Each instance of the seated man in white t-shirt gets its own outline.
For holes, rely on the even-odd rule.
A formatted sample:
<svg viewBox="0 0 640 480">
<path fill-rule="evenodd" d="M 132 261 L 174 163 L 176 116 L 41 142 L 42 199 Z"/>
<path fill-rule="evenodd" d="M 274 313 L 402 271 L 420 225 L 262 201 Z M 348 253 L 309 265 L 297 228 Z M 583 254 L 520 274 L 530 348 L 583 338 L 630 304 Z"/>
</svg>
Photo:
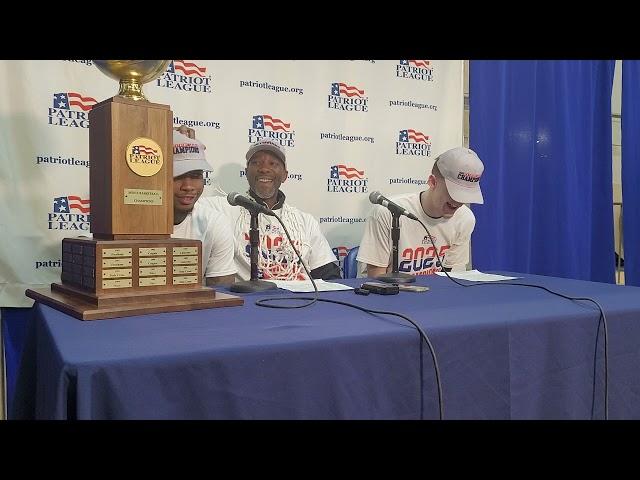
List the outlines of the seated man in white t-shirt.
<svg viewBox="0 0 640 480">
<path fill-rule="evenodd" d="M 246 155 L 246 175 L 249 185 L 248 195 L 257 202 L 273 210 L 282 220 L 290 234 L 294 244 L 311 273 L 312 278 L 328 280 L 341 278 L 336 258 L 320 229 L 318 221 L 311 215 L 301 211 L 285 202 L 285 194 L 278 188 L 287 178 L 288 174 L 284 149 L 276 142 L 264 138 L 250 147 Z M 258 269 L 260 278 L 280 280 L 306 280 L 307 276 L 276 217 L 259 214 L 260 248 Z M 202 197 L 198 203 L 210 205 L 227 215 L 235 240 L 235 260 L 239 280 L 250 280 L 250 245 L 249 238 L 250 214 L 244 207 L 229 205 L 226 197 Z"/>
<path fill-rule="evenodd" d="M 202 241 L 202 269 L 207 285 L 221 285 L 233 283 L 236 270 L 233 260 L 233 238 L 226 219 L 223 215 L 209 206 L 197 202 L 204 189 L 203 170 L 214 170 L 206 160 L 204 152 L 205 146 L 198 140 L 173 131 L 173 174 L 174 230 L 171 238 L 184 238 Z"/>
<path fill-rule="evenodd" d="M 390 199 L 416 216 L 427 226 L 435 244 L 434 246 L 421 224 L 404 216 L 400 216 L 400 236 L 398 248 L 399 272 L 417 275 L 429 275 L 442 270 L 465 270 L 469 259 L 470 238 L 475 226 L 475 215 L 464 203 L 484 203 L 479 181 L 485 167 L 475 152 L 467 148 L 456 147 L 445 152 L 436 159 L 427 183 L 429 188 L 423 192 L 395 196 Z M 366 220 L 364 233 L 356 261 L 366 264 L 366 276 L 375 277 L 392 271 L 392 251 L 391 228 L 392 216 L 388 208 L 375 204 Z M 439 265 L 436 253 L 440 256 L 443 265 Z"/>
</svg>

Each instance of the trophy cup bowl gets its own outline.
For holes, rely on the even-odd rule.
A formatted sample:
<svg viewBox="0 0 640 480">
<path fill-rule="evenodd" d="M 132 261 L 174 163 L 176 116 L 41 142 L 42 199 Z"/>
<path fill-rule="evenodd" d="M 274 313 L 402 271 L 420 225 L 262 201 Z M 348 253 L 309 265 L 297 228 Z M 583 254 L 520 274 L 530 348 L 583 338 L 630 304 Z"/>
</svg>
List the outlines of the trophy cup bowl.
<svg viewBox="0 0 640 480">
<path fill-rule="evenodd" d="M 151 81 L 159 77 L 166 69 L 171 60 L 94 60 L 93 62 L 100 71 L 109 77 L 118 80 L 120 84 L 119 96 L 138 101 L 147 101 L 142 91 L 142 85 Z"/>
</svg>

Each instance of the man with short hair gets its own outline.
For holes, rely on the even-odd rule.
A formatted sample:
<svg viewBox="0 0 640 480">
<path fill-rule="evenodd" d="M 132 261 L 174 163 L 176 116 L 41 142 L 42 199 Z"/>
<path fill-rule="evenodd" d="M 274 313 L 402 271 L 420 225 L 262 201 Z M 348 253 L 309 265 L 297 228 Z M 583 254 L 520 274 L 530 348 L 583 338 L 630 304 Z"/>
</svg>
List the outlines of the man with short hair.
<svg viewBox="0 0 640 480">
<path fill-rule="evenodd" d="M 286 181 L 288 174 L 285 150 L 277 142 L 267 139 L 262 139 L 251 146 L 246 154 L 246 177 L 249 184 L 248 195 L 258 203 L 271 209 L 281 218 L 292 238 L 295 247 L 310 271 L 312 278 L 328 280 L 340 278 L 340 271 L 335 256 L 320 229 L 318 221 L 311 215 L 301 211 L 287 203 L 285 195 L 278 187 Z M 259 262 L 259 276 L 263 279 L 288 280 L 305 280 L 307 276 L 276 217 L 259 214 L 260 245 Z M 249 240 L 250 214 L 244 207 L 228 205 L 226 197 L 202 197 L 199 203 L 205 203 L 226 214 L 229 219 L 235 242 L 235 261 L 238 272 L 238 277 L 242 280 L 250 280 L 250 244 Z"/>
<path fill-rule="evenodd" d="M 214 170 L 207 161 L 204 152 L 205 146 L 194 137 L 190 138 L 175 129 L 173 133 L 173 189 L 174 211 L 174 230 L 171 238 L 184 238 L 202 241 L 202 269 L 207 285 L 223 285 L 233 283 L 236 270 L 233 260 L 233 238 L 225 217 L 208 205 L 197 203 L 204 189 L 203 170 Z"/>
<path fill-rule="evenodd" d="M 419 223 L 404 216 L 400 217 L 400 236 L 398 248 L 399 272 L 417 275 L 428 275 L 443 270 L 465 270 L 469 259 L 470 238 L 475 226 L 475 215 L 464 203 L 484 203 L 479 181 L 485 166 L 474 151 L 467 148 L 458 147 L 449 150 L 437 157 L 427 183 L 429 189 L 423 192 L 393 196 L 391 200 L 415 215 L 427 226 L 435 244 L 431 242 L 424 228 Z M 357 258 L 358 262 L 366 264 L 368 277 L 375 277 L 392 271 L 391 213 L 388 209 L 379 205 L 374 205 L 367 219 Z M 438 263 L 436 252 L 440 257 L 442 265 Z"/>
</svg>

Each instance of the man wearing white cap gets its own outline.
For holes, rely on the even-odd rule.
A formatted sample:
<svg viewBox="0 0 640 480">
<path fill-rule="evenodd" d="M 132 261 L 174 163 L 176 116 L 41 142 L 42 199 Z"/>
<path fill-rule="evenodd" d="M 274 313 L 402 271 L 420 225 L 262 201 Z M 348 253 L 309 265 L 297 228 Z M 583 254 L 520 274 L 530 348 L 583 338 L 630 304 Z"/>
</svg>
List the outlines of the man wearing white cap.
<svg viewBox="0 0 640 480">
<path fill-rule="evenodd" d="M 464 203 L 484 203 L 479 181 L 485 167 L 475 152 L 467 148 L 458 147 L 448 150 L 437 157 L 427 182 L 428 190 L 417 193 L 395 196 L 390 199 L 418 217 L 427 226 L 436 245 L 431 242 L 421 224 L 404 216 L 400 217 L 400 236 L 398 248 L 399 272 L 417 275 L 427 275 L 443 270 L 464 270 L 469 260 L 469 250 L 470 238 L 475 226 L 475 215 Z M 374 277 L 391 271 L 391 227 L 392 217 L 389 209 L 375 204 L 366 221 L 364 234 L 360 244 L 357 260 L 367 265 L 367 276 Z M 436 251 L 442 261 L 442 266 L 438 264 Z"/>
<path fill-rule="evenodd" d="M 246 154 L 246 175 L 249 185 L 248 195 L 257 202 L 273 210 L 279 215 L 290 234 L 294 244 L 310 271 L 312 277 L 326 280 L 340 278 L 340 271 L 333 253 L 316 220 L 312 215 L 301 211 L 285 202 L 285 194 L 278 188 L 288 177 L 285 151 L 277 142 L 267 139 L 262 139 L 251 146 Z M 308 278 L 276 217 L 259 214 L 258 218 L 260 234 L 259 274 L 262 279 L 290 280 L 302 280 Z M 223 212 L 228 216 L 235 241 L 235 259 L 239 280 L 250 280 L 249 236 L 250 216 L 245 208 L 229 205 L 225 197 L 203 197 L 199 203 L 206 203 Z"/>
<path fill-rule="evenodd" d="M 233 283 L 236 270 L 233 260 L 233 239 L 226 218 L 209 206 L 196 203 L 204 188 L 203 170 L 214 170 L 206 160 L 204 152 L 205 146 L 198 140 L 174 131 L 173 138 L 174 229 L 172 237 L 202 240 L 202 269 L 207 285 L 229 284 Z"/>
</svg>

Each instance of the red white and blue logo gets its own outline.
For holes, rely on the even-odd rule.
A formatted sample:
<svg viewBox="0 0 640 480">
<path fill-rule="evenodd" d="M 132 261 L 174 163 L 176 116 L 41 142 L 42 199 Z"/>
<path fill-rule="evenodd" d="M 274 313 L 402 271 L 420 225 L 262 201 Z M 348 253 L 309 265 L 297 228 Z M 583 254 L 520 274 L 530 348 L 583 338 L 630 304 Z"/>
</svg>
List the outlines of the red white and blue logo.
<svg viewBox="0 0 640 480">
<path fill-rule="evenodd" d="M 58 197 L 54 198 L 53 205 L 53 211 L 56 213 L 69 213 L 73 211 L 83 213 L 81 214 L 86 214 L 90 213 L 90 199 L 82 199 L 81 197 L 69 195 L 70 196 Z"/>
<path fill-rule="evenodd" d="M 76 195 L 67 195 L 53 198 L 52 210 L 48 213 L 48 230 L 71 230 L 90 231 L 90 200 Z"/>
<path fill-rule="evenodd" d="M 356 169 L 342 164 L 331 166 L 331 178 L 338 179 L 342 178 L 349 179 L 355 178 L 360 179 L 364 179 L 364 172 Z"/>
<path fill-rule="evenodd" d="M 338 262 L 340 268 L 341 274 L 344 278 L 344 261 L 349 251 L 349 249 L 345 246 L 336 246 L 338 247 L 333 247 L 332 250 Z"/>
<path fill-rule="evenodd" d="M 207 68 L 190 61 L 182 60 L 172 60 L 169 64 L 167 70 L 156 81 L 157 86 L 186 92 L 201 93 L 212 93 L 211 86 L 212 76 L 207 73 Z"/>
<path fill-rule="evenodd" d="M 396 67 L 396 76 L 400 78 L 405 78 L 424 81 L 433 81 L 433 64 L 428 60 L 400 60 Z"/>
<path fill-rule="evenodd" d="M 48 124 L 58 126 L 81 128 L 89 128 L 88 113 L 97 102 L 95 98 L 76 92 L 61 92 L 53 94 L 52 103 L 52 107 L 48 109 Z"/>
<path fill-rule="evenodd" d="M 368 180 L 365 176 L 364 170 L 360 170 L 351 166 L 343 164 L 338 164 L 330 167 L 330 174 L 327 183 L 327 191 L 333 193 L 366 193 Z"/>
<path fill-rule="evenodd" d="M 332 250 L 338 261 L 342 261 L 347 255 L 349 250 L 346 246 L 340 246 L 332 248 Z"/>
<path fill-rule="evenodd" d="M 150 147 L 148 147 L 144 145 L 136 145 L 132 146 L 132 153 L 135 155 L 158 155 L 158 151 L 157 150 Z M 175 148 L 174 149 L 174 153 L 178 153 Z M 197 147 L 194 149 L 197 151 Z"/>
<path fill-rule="evenodd" d="M 414 129 L 399 130 L 398 140 L 396 143 L 396 155 L 422 156 L 430 156 L 431 146 L 431 141 L 430 136 Z"/>
<path fill-rule="evenodd" d="M 336 82 L 331 84 L 330 93 L 328 96 L 328 108 L 333 109 L 347 111 L 353 111 L 368 112 L 368 98 L 365 94 L 365 90 L 357 86 L 348 84 L 343 82 Z"/>
<path fill-rule="evenodd" d="M 291 123 L 267 114 L 261 114 L 252 116 L 251 126 L 248 130 L 248 142 L 252 144 L 262 139 L 270 139 L 284 147 L 291 148 L 295 146 L 295 132 L 292 128 Z"/>
</svg>

